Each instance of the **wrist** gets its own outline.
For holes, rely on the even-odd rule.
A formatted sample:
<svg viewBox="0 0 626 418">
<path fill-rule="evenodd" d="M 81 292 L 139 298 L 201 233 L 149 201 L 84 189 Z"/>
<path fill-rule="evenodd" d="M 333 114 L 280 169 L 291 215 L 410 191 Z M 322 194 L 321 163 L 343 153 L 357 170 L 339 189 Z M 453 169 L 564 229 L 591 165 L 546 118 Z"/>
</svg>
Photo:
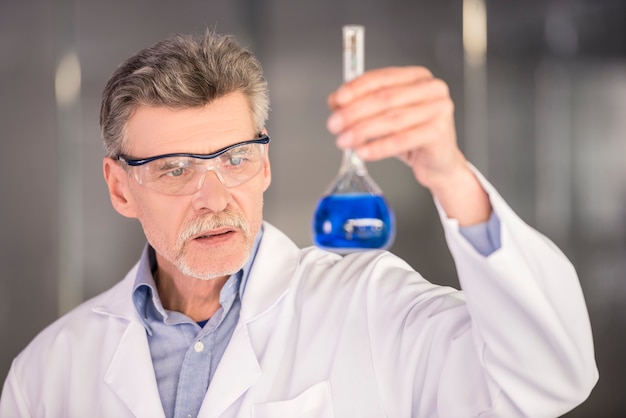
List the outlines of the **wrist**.
<svg viewBox="0 0 626 418">
<path fill-rule="evenodd" d="M 467 163 L 464 162 L 455 169 L 430 184 L 429 189 L 433 196 L 439 203 L 446 213 L 447 217 L 456 219 L 461 227 L 474 225 L 485 222 L 489 219 L 492 209 L 488 194 L 484 189 L 476 176 Z"/>
</svg>

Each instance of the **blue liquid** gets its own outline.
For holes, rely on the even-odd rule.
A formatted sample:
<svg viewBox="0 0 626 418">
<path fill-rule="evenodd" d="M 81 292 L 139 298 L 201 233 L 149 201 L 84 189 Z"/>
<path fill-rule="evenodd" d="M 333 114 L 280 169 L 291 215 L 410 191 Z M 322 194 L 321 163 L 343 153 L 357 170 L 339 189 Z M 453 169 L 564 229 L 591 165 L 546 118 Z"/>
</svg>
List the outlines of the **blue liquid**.
<svg viewBox="0 0 626 418">
<path fill-rule="evenodd" d="M 395 234 L 394 215 L 382 195 L 360 194 L 337 194 L 323 197 L 318 203 L 315 213 L 313 224 L 314 242 L 317 246 L 328 249 L 348 252 L 353 250 L 387 248 L 392 244 Z"/>
</svg>

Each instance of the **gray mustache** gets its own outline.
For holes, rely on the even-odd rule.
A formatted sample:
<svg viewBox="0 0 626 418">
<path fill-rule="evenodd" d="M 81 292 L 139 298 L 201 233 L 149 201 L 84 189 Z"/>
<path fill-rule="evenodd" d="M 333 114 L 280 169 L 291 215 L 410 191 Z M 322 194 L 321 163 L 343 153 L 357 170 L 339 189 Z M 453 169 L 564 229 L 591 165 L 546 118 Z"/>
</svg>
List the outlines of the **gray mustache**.
<svg viewBox="0 0 626 418">
<path fill-rule="evenodd" d="M 246 220 L 239 214 L 229 211 L 195 220 L 187 226 L 185 227 L 180 236 L 180 240 L 184 241 L 192 237 L 206 231 L 221 228 L 233 228 L 242 230 L 246 235 L 248 232 L 248 225 Z"/>
</svg>

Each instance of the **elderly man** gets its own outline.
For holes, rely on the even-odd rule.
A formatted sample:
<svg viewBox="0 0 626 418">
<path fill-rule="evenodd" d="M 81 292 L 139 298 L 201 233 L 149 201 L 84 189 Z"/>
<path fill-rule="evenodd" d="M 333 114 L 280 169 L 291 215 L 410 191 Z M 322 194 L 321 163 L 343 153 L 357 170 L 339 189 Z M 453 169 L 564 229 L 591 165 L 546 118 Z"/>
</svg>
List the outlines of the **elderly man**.
<svg viewBox="0 0 626 418">
<path fill-rule="evenodd" d="M 100 121 L 107 154 L 102 165 L 112 204 L 121 215 L 138 219 L 148 241 L 139 261 L 115 287 L 83 304 L 48 327 L 15 359 L 2 391 L 0 417 L 422 417 L 556 417 L 585 400 L 597 379 L 589 319 L 577 277 L 569 261 L 550 241 L 521 221 L 491 186 L 465 159 L 456 142 L 452 103 L 446 84 L 421 67 L 387 68 L 365 73 L 331 93 L 328 126 L 340 148 L 352 148 L 366 161 L 398 156 L 411 168 L 418 183 L 432 191 L 463 290 L 435 285 L 388 251 L 365 251 L 342 256 L 313 247 L 301 249 L 262 217 L 263 195 L 271 180 L 267 130 L 268 94 L 261 68 L 254 56 L 229 37 L 209 32 L 201 37 L 175 36 L 137 53 L 116 70 L 104 90 Z"/>
</svg>

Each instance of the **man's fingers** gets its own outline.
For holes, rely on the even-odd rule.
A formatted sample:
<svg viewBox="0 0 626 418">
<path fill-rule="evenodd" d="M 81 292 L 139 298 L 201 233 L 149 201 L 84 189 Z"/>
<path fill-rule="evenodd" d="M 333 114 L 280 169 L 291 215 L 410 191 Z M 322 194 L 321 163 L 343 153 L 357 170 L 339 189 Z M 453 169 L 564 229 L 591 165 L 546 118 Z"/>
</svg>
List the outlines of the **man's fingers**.
<svg viewBox="0 0 626 418">
<path fill-rule="evenodd" d="M 419 125 L 415 125 L 408 129 L 391 134 L 362 144 L 358 146 L 354 147 L 355 152 L 364 160 L 379 160 L 391 157 L 396 157 L 409 152 L 418 152 L 425 147 L 432 146 L 435 141 L 445 141 L 450 134 L 446 130 L 450 123 L 441 119 L 437 119 L 428 121 Z"/>
<path fill-rule="evenodd" d="M 397 85 L 405 85 L 432 78 L 432 74 L 426 67 L 413 66 L 415 67 L 390 67 L 379 69 L 369 71 L 347 83 L 339 87 L 338 90 L 329 96 L 328 103 L 332 109 L 343 106 L 358 98 L 368 94 L 374 91 Z"/>
<path fill-rule="evenodd" d="M 443 99 L 449 99 L 449 92 L 447 84 L 439 79 L 430 78 L 412 82 L 407 85 L 394 85 L 369 92 L 369 94 L 362 96 L 335 110 L 328 119 L 327 126 L 331 133 L 337 134 L 348 129 L 352 129 L 356 125 L 365 120 L 378 117 L 382 114 L 399 111 L 420 104 L 426 104 Z M 419 114 L 414 114 L 415 119 L 421 119 Z M 419 111 L 419 108 L 413 109 Z"/>
<path fill-rule="evenodd" d="M 370 141 L 376 141 L 380 138 L 400 133 L 406 130 L 410 130 L 415 127 L 441 117 L 451 115 L 453 111 L 453 106 L 451 100 L 443 98 L 400 108 L 392 108 L 386 111 L 381 112 L 374 117 L 364 118 L 353 124 L 346 130 L 337 137 L 336 142 L 340 148 L 353 148 Z"/>
</svg>

